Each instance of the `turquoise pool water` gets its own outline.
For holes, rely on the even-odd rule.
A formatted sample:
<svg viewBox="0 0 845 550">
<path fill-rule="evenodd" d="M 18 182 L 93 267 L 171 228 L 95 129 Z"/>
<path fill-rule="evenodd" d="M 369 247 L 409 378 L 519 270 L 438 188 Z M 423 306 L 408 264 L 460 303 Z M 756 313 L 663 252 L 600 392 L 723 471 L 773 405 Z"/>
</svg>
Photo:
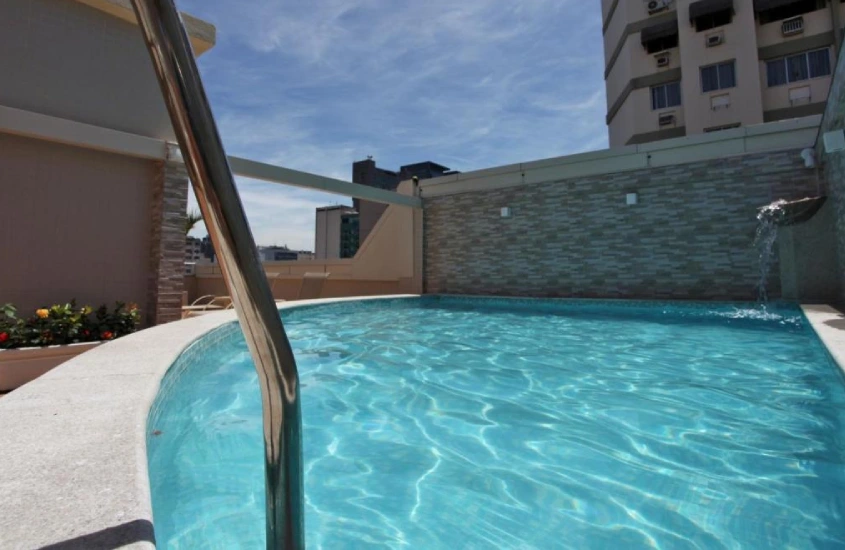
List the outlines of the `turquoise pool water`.
<svg viewBox="0 0 845 550">
<path fill-rule="evenodd" d="M 732 305 L 687 305 L 445 299 L 434 298 L 322 306 L 283 313 L 301 371 L 304 438 L 307 543 L 310 548 L 512 549 L 585 548 L 842 548 L 845 543 L 845 387 L 840 373 L 797 309 L 783 308 L 765 313 Z M 264 548 L 263 464 L 260 401 L 256 375 L 242 337 L 230 325 L 191 347 L 169 372 L 150 418 L 149 461 L 157 541 L 162 548 Z"/>
</svg>

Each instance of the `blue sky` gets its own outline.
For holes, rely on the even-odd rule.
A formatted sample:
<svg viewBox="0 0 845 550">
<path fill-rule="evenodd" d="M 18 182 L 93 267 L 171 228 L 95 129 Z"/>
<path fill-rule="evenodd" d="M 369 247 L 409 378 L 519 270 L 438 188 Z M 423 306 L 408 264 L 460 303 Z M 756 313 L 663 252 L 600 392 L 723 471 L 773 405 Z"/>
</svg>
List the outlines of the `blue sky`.
<svg viewBox="0 0 845 550">
<path fill-rule="evenodd" d="M 228 153 L 350 181 L 352 162 L 372 155 L 380 166 L 394 170 L 403 164 L 431 160 L 464 171 L 603 148 L 607 147 L 600 6 L 598 1 L 552 0 L 459 0 L 307 0 L 177 0 L 180 8 L 217 26 L 217 46 L 200 58 L 199 65 Z M 313 249 L 314 207 L 349 202 L 348 198 L 242 179 L 239 188 L 256 241 L 261 245 L 286 244 L 294 248 Z M 193 234 L 205 235 L 204 227 Z"/>
</svg>

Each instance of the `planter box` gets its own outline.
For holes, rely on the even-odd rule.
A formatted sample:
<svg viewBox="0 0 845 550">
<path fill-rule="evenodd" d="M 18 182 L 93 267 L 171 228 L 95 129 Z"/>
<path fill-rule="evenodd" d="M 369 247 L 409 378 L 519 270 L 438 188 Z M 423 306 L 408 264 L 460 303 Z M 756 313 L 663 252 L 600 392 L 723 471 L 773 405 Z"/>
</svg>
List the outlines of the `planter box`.
<svg viewBox="0 0 845 550">
<path fill-rule="evenodd" d="M 0 350 L 0 392 L 9 391 L 29 382 L 61 364 L 101 344 L 101 342 L 88 342 L 59 346 L 54 346 L 35 348 L 27 348 Z"/>
</svg>

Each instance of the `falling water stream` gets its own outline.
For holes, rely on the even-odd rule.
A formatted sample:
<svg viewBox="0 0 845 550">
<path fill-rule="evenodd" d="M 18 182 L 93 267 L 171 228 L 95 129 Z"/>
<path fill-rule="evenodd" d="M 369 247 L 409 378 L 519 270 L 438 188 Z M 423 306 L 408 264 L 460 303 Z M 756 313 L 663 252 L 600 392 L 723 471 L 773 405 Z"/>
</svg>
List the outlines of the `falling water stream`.
<svg viewBox="0 0 845 550">
<path fill-rule="evenodd" d="M 784 200 L 777 200 L 759 210 L 757 217 L 758 223 L 754 243 L 758 252 L 759 268 L 759 278 L 757 286 L 757 293 L 758 301 L 764 308 L 768 301 L 767 282 L 774 259 L 774 247 L 778 233 L 778 225 L 784 220 L 786 212 L 784 207 L 788 202 Z"/>
</svg>

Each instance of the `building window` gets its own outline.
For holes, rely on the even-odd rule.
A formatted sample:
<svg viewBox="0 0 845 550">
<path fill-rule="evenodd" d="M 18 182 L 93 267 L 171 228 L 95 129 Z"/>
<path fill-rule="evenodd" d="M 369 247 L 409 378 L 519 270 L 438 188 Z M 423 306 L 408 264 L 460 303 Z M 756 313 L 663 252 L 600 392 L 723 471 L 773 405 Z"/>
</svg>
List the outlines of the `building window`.
<svg viewBox="0 0 845 550">
<path fill-rule="evenodd" d="M 681 105 L 681 97 L 680 82 L 674 82 L 651 87 L 651 95 L 652 109 L 657 110 Z"/>
<path fill-rule="evenodd" d="M 673 19 L 644 28 L 641 32 L 641 40 L 642 44 L 648 53 L 654 53 L 678 47 L 678 27 L 677 20 Z"/>
<path fill-rule="evenodd" d="M 766 62 L 768 87 L 772 87 L 830 75 L 831 69 L 829 50 L 824 48 Z"/>
<path fill-rule="evenodd" d="M 731 9 L 726 9 L 697 17 L 694 21 L 696 32 L 700 32 L 727 25 L 732 22 L 733 10 Z"/>
<path fill-rule="evenodd" d="M 701 68 L 701 76 L 702 92 L 707 92 L 735 87 L 736 86 L 735 67 L 735 61 L 731 61 L 722 63 Z"/>
<path fill-rule="evenodd" d="M 798 0 L 782 5 L 776 5 L 780 2 L 759 2 L 763 9 L 758 9 L 759 24 L 765 24 L 786 19 L 825 8 L 826 0 Z M 767 8 L 767 4 L 771 4 L 775 7 Z"/>
<path fill-rule="evenodd" d="M 674 48 L 679 46 L 678 34 L 674 34 L 669 36 L 656 39 L 649 42 L 646 45 L 647 53 L 652 54 Z"/>
</svg>

